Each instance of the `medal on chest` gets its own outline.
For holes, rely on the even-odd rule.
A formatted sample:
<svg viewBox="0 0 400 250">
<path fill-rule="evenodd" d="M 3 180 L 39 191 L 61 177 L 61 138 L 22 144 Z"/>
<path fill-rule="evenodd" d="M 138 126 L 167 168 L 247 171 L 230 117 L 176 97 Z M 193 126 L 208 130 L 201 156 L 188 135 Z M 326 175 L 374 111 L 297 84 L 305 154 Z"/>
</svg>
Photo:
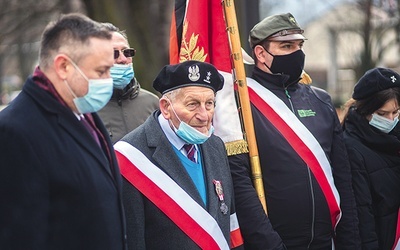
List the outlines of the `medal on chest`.
<svg viewBox="0 0 400 250">
<path fill-rule="evenodd" d="M 220 209 L 221 211 L 225 216 L 228 212 L 228 206 L 225 204 L 224 199 L 224 195 L 223 188 L 221 182 L 217 180 L 213 180 L 213 181 L 215 188 L 216 193 L 220 202 Z"/>
</svg>

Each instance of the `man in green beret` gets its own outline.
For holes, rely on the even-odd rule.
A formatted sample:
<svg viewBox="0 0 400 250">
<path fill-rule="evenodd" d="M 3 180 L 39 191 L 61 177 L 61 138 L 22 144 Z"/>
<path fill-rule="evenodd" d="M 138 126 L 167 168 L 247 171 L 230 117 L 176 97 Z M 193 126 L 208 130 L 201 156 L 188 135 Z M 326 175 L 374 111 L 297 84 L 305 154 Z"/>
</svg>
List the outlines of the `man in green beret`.
<svg viewBox="0 0 400 250">
<path fill-rule="evenodd" d="M 257 24 L 250 32 L 249 41 L 252 49 L 255 66 L 251 77 L 248 81 L 249 92 L 266 198 L 268 216 L 264 212 L 251 180 L 248 154 L 230 156 L 230 165 L 234 183 L 237 214 L 246 249 L 360 249 L 355 203 L 351 182 L 350 168 L 345 147 L 342 140 L 342 131 L 330 96 L 323 90 L 299 82 L 304 68 L 305 55 L 302 49 L 306 37 L 291 13 L 269 16 Z"/>
</svg>

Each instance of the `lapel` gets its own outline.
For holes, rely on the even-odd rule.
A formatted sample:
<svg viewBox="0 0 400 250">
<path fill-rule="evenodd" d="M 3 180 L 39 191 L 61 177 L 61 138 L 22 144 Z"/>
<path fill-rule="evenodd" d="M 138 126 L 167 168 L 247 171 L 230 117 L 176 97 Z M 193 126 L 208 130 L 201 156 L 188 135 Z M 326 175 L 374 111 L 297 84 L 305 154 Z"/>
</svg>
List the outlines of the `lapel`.
<svg viewBox="0 0 400 250">
<path fill-rule="evenodd" d="M 147 141 L 147 146 L 150 148 L 155 148 L 152 158 L 156 165 L 168 175 L 180 186 L 199 204 L 205 209 L 207 210 L 203 201 L 195 185 L 184 167 L 180 161 L 174 150 L 172 145 L 162 131 L 157 119 L 159 112 L 155 112 L 150 119 L 147 120 L 144 127 Z"/>
<path fill-rule="evenodd" d="M 66 132 L 70 134 L 81 147 L 94 157 L 104 170 L 111 176 L 113 176 L 110 168 L 111 164 L 103 151 L 92 137 L 87 131 L 85 127 L 81 124 L 71 111 L 72 117 L 67 117 L 63 115 L 58 115 L 58 120 L 59 126 L 63 128 Z"/>
<path fill-rule="evenodd" d="M 207 191 L 208 203 L 208 211 L 212 217 L 217 218 L 217 215 L 221 214 L 219 201 L 216 193 L 214 183 L 213 184 L 214 179 L 224 182 L 221 178 L 219 164 L 223 162 L 219 159 L 220 155 L 215 153 L 219 151 L 209 142 L 214 138 L 210 137 L 205 143 L 201 145 L 201 153 L 203 162 L 205 177 Z M 224 189 L 224 195 L 226 190 Z M 204 167 L 207 166 L 207 168 Z"/>
<path fill-rule="evenodd" d="M 75 116 L 73 112 L 68 108 L 62 105 L 54 98 L 45 91 L 39 88 L 30 78 L 24 86 L 24 88 L 29 95 L 40 105 L 42 109 L 49 113 L 49 116 L 55 116 L 59 127 L 71 136 L 80 147 L 94 157 L 104 171 L 106 171 L 112 178 L 112 175 L 109 164 L 108 160 L 103 151 L 97 144 L 90 134 L 86 129 L 79 121 Z"/>
<path fill-rule="evenodd" d="M 100 117 L 97 113 L 92 113 L 92 115 L 95 125 L 103 136 L 105 140 L 105 142 L 109 152 L 111 160 L 109 163 L 111 167 L 112 173 L 115 177 L 120 177 L 120 174 L 118 165 L 116 157 L 114 151 L 113 144 L 110 137 L 109 138 L 109 133 L 105 126 L 104 125 Z M 107 150 L 107 149 L 103 149 L 103 150 Z"/>
</svg>

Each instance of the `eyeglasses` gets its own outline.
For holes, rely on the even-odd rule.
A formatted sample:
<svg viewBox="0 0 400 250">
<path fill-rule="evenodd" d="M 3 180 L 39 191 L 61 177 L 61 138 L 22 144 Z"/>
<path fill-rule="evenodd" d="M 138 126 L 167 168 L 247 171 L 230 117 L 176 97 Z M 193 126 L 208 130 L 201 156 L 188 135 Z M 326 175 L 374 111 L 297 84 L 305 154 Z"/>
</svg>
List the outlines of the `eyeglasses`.
<svg viewBox="0 0 400 250">
<path fill-rule="evenodd" d="M 136 50 L 132 48 L 125 48 L 127 49 L 117 50 L 115 48 L 114 53 L 114 59 L 115 59 L 119 58 L 120 54 L 120 50 L 122 52 L 125 57 L 131 57 L 135 56 Z"/>
</svg>

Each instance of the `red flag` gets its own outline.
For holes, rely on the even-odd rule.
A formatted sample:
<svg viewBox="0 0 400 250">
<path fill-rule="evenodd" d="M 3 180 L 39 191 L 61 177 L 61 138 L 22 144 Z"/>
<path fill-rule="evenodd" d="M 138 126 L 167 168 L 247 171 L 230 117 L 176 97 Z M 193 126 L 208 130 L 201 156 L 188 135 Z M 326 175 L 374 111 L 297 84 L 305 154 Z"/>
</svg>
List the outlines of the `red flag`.
<svg viewBox="0 0 400 250">
<path fill-rule="evenodd" d="M 220 0 L 176 0 L 171 24 L 170 43 L 170 63 L 173 64 L 188 60 L 195 60 L 212 63 L 225 78 L 224 88 L 217 93 L 217 102 L 213 123 L 215 130 L 215 134 L 222 138 L 227 145 L 228 154 L 233 154 L 247 152 L 247 147 L 244 141 L 233 86 L 231 54 L 230 50 L 228 34 L 226 30 L 226 23 L 224 17 L 224 12 L 222 4 Z"/>
<path fill-rule="evenodd" d="M 212 64 L 218 69 L 225 72 L 231 72 L 230 50 L 225 21 L 223 15 L 223 8 L 220 0 L 175 0 L 175 10 L 173 14 L 171 29 L 170 58 L 171 63 L 181 62 L 187 60 L 196 60 L 208 62 Z"/>
</svg>

